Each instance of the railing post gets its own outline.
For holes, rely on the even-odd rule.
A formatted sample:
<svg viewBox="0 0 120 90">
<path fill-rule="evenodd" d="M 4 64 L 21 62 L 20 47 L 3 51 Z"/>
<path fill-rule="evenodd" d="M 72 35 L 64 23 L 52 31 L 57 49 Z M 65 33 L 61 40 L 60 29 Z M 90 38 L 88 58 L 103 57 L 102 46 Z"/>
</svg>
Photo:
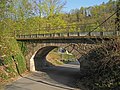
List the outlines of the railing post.
<svg viewBox="0 0 120 90">
<path fill-rule="evenodd" d="M 52 37 L 52 34 L 50 34 L 50 37 Z"/>
<path fill-rule="evenodd" d="M 77 35 L 80 36 L 79 32 L 77 32 Z"/>
<path fill-rule="evenodd" d="M 91 36 L 91 32 L 89 32 L 88 35 Z"/>
<path fill-rule="evenodd" d="M 119 36 L 119 31 L 115 31 L 114 33 L 113 31 L 113 35 Z"/>
<path fill-rule="evenodd" d="M 22 36 L 25 38 L 25 35 Z"/>
<path fill-rule="evenodd" d="M 70 35 L 69 31 L 67 34 L 68 38 Z"/>
<path fill-rule="evenodd" d="M 38 37 L 37 33 L 36 35 L 36 39 Z"/>
<path fill-rule="evenodd" d="M 78 26 L 76 26 L 76 32 L 78 32 Z"/>
<path fill-rule="evenodd" d="M 62 34 L 58 33 L 58 37 L 62 36 L 60 35 Z"/>
<path fill-rule="evenodd" d="M 56 34 L 52 33 L 52 37 L 56 36 L 54 35 Z"/>
<path fill-rule="evenodd" d="M 103 32 L 100 32 L 100 36 L 103 36 Z"/>
<path fill-rule="evenodd" d="M 116 28 L 115 26 L 116 29 L 116 32 L 115 33 L 117 37 L 119 33 L 118 33 L 120 30 L 120 1 L 119 0 L 115 2 L 117 2 L 117 10 L 116 17 L 115 24 Z"/>
<path fill-rule="evenodd" d="M 30 37 L 31 39 L 31 35 L 30 33 Z"/>
<path fill-rule="evenodd" d="M 69 32 L 70 26 L 68 24 L 66 28 L 67 32 L 67 36 L 69 37 Z"/>
</svg>

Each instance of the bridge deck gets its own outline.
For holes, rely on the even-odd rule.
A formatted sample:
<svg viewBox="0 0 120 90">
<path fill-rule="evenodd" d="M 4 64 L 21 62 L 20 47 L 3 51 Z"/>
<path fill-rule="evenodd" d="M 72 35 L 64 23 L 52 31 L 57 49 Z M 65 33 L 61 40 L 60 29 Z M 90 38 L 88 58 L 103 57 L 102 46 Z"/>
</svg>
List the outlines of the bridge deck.
<svg viewBox="0 0 120 90">
<path fill-rule="evenodd" d="M 41 37 L 27 38 L 17 38 L 16 37 L 17 41 L 32 42 L 47 43 L 89 43 L 87 44 L 101 43 L 104 41 L 109 41 L 117 38 L 115 35 L 114 37 L 108 36 L 102 36 L 104 37 L 98 36 L 71 36 L 67 37 Z"/>
<path fill-rule="evenodd" d="M 22 41 L 27 40 L 47 40 L 45 39 L 49 40 L 53 39 L 57 40 L 62 39 L 60 40 L 67 39 L 107 39 L 118 38 L 115 36 L 102 36 L 104 37 L 98 36 L 70 36 L 68 37 L 35 37 L 31 38 L 27 37 L 23 38 L 25 37 L 18 38 L 20 37 L 16 37 L 17 40 L 24 40 Z"/>
<path fill-rule="evenodd" d="M 115 32 L 71 32 L 73 33 L 70 32 L 68 33 L 59 33 L 45 34 L 37 34 L 23 35 L 17 35 L 16 38 L 18 40 L 23 40 L 21 41 L 26 40 L 54 40 L 52 39 L 57 40 L 65 40 L 63 39 L 67 40 L 72 39 L 72 40 L 81 39 L 110 39 L 115 38 L 119 35 L 118 33 L 116 37 Z"/>
</svg>

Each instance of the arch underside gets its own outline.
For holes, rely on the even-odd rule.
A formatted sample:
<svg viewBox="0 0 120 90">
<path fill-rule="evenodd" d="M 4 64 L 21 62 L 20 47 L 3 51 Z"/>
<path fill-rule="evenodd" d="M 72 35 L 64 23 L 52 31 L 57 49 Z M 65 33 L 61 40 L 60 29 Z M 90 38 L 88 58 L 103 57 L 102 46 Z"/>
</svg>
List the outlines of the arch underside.
<svg viewBox="0 0 120 90">
<path fill-rule="evenodd" d="M 49 64 L 51 63 L 47 62 L 46 57 L 49 52 L 56 48 L 59 48 L 56 46 L 47 46 L 45 47 L 44 47 L 38 50 L 34 58 L 35 70 L 38 71 L 44 68 L 45 67 L 51 65 Z"/>
<path fill-rule="evenodd" d="M 79 61 L 80 57 L 90 50 L 94 47 L 93 44 L 87 45 L 89 44 L 52 44 L 54 45 L 49 44 L 43 45 L 39 44 L 35 46 L 37 47 L 35 51 L 37 51 L 34 56 L 33 59 L 34 65 L 31 66 L 34 66 L 35 70 L 38 71 L 43 69 L 47 66 L 51 65 L 51 63 L 47 62 L 46 57 L 50 51 L 51 51 L 56 48 L 61 48 L 59 47 L 65 48 L 68 52 L 73 54 L 78 61 Z M 34 71 L 33 69 L 32 71 Z M 35 50 L 35 47 L 34 48 Z"/>
</svg>

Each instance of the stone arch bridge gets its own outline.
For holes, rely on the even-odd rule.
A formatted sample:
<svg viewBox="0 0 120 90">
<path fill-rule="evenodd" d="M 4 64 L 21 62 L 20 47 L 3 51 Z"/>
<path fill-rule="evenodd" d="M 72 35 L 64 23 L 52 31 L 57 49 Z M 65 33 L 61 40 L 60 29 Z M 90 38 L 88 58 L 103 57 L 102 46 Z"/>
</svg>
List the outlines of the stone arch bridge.
<svg viewBox="0 0 120 90">
<path fill-rule="evenodd" d="M 48 64 L 47 60 L 46 62 L 46 57 L 50 51 L 56 48 L 63 48 L 74 55 L 75 55 L 75 57 L 80 63 L 81 64 L 82 64 L 82 60 L 81 62 L 80 57 L 84 54 L 85 54 L 96 47 L 99 47 L 101 43 L 104 40 L 108 41 L 111 38 L 106 38 L 102 39 L 95 37 L 96 38 L 92 37 L 91 38 L 87 37 L 87 38 L 84 37 L 80 38 L 82 37 L 77 38 L 79 37 L 74 38 L 70 37 L 62 38 L 58 37 L 60 38 L 50 38 L 46 37 L 48 38 L 38 38 L 40 39 L 34 38 L 16 38 L 18 42 L 19 41 L 23 43 L 26 43 L 28 50 L 28 54 L 26 56 L 27 64 L 27 68 L 31 71 L 37 71 L 35 70 L 39 71 L 40 70 Z M 97 43 L 99 42 L 99 44 L 95 44 Z"/>
</svg>

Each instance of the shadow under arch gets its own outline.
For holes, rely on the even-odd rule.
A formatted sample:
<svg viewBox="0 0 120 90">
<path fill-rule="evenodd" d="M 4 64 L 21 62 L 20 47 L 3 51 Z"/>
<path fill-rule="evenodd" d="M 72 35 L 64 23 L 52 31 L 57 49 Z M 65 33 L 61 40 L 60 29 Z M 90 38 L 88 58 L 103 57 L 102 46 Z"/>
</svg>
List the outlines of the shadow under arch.
<svg viewBox="0 0 120 90">
<path fill-rule="evenodd" d="M 52 65 L 52 64 L 47 61 L 46 58 L 47 54 L 51 51 L 56 48 L 59 48 L 56 46 L 45 46 L 47 47 L 40 48 L 36 53 L 34 57 L 34 63 L 36 72 L 37 71 L 39 71 L 43 69 L 47 66 Z"/>
<path fill-rule="evenodd" d="M 76 64 L 71 62 L 67 64 L 67 67 L 66 65 L 62 66 L 64 65 L 60 66 L 55 66 L 49 67 L 49 65 L 51 66 L 52 64 L 51 63 L 47 61 L 46 57 L 49 53 L 50 52 L 54 49 L 56 48 L 60 48 L 62 46 L 46 46 L 41 48 L 35 53 L 34 58 L 34 63 L 35 71 L 39 71 L 34 73 L 33 72 L 33 76 L 38 77 L 42 76 L 39 74 L 42 74 L 38 72 L 41 71 L 46 73 L 45 76 L 46 77 L 48 76 L 50 78 L 45 79 L 47 78 L 44 79 L 43 77 L 43 81 L 47 81 L 51 83 L 54 83 L 59 85 L 59 83 L 61 87 L 61 85 L 65 86 L 64 85 L 71 88 L 75 88 L 77 87 L 76 84 L 77 79 L 79 75 L 79 68 L 80 70 L 79 66 L 78 68 L 79 64 L 77 66 Z M 70 90 L 74 90 L 72 89 L 67 89 Z M 70 48 L 65 49 L 67 50 Z M 72 64 L 72 65 L 69 64 L 73 63 Z"/>
</svg>

